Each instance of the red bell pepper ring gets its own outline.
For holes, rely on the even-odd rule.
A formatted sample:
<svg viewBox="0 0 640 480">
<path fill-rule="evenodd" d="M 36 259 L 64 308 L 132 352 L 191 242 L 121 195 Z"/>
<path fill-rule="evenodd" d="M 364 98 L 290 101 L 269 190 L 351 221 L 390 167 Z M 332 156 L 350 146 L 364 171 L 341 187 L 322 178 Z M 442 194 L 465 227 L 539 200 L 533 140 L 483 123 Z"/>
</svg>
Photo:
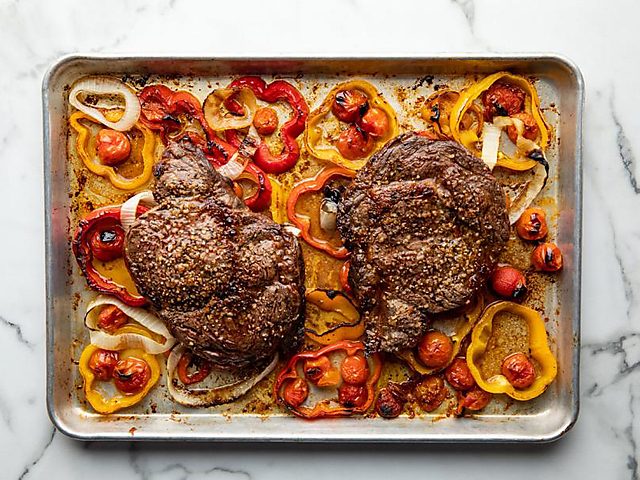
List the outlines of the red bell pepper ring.
<svg viewBox="0 0 640 480">
<path fill-rule="evenodd" d="M 267 85 L 264 80 L 259 77 L 243 77 L 232 82 L 228 88 L 249 87 L 259 100 L 271 103 L 281 100 L 287 102 L 294 112 L 292 118 L 282 125 L 280 134 L 284 147 L 280 155 L 274 156 L 263 139 L 261 143 L 253 157 L 254 163 L 267 173 L 278 174 L 285 172 L 294 166 L 299 158 L 300 148 L 296 139 L 304 130 L 309 111 L 306 101 L 300 92 L 292 85 L 285 81 L 277 80 Z M 225 133 L 228 142 L 238 147 L 239 141 L 237 131 L 228 129 Z M 227 107 L 234 112 L 232 103 L 228 102 Z"/>
<path fill-rule="evenodd" d="M 250 197 L 244 200 L 246 205 L 254 212 L 258 212 L 266 209 L 270 203 L 272 195 L 272 186 L 269 177 L 258 167 L 251 162 L 246 165 L 244 172 L 240 175 L 239 179 L 246 178 L 254 182 L 257 186 L 257 191 Z"/>
<path fill-rule="evenodd" d="M 193 132 L 185 132 L 184 136 L 202 149 L 219 166 L 224 164 L 230 159 L 237 149 L 217 136 L 204 119 L 204 115 L 199 100 L 193 95 L 186 91 L 174 91 L 163 85 L 151 85 L 144 88 L 139 95 L 141 106 L 141 114 L 140 119 L 142 123 L 152 130 L 160 131 L 163 141 L 167 143 L 167 132 L 180 128 L 180 122 L 176 115 L 184 113 L 198 121 L 204 130 L 206 140 Z"/>
<path fill-rule="evenodd" d="M 323 400 L 319 402 L 312 408 L 301 406 L 295 407 L 286 403 L 281 395 L 281 391 L 286 382 L 301 378 L 298 374 L 297 363 L 301 361 L 316 359 L 331 352 L 338 350 L 344 350 L 348 356 L 352 356 L 359 352 L 364 352 L 365 348 L 362 343 L 348 340 L 342 340 L 316 351 L 300 353 L 293 356 L 286 367 L 280 373 L 274 385 L 274 395 L 277 401 L 282 404 L 297 416 L 307 419 L 313 419 L 346 416 L 356 413 L 363 413 L 367 411 L 375 399 L 375 389 L 382 370 L 382 363 L 380 357 L 377 353 L 370 357 L 373 367 L 365 384 L 367 392 L 367 400 L 361 407 L 350 407 L 331 405 L 331 400 Z"/>
<path fill-rule="evenodd" d="M 90 244 L 90 240 L 91 234 L 95 227 L 102 223 L 106 222 L 118 225 L 120 224 L 120 206 L 116 207 L 106 207 L 95 210 L 80 221 L 76 233 L 72 242 L 72 249 L 81 270 L 90 288 L 99 292 L 115 296 L 124 303 L 131 306 L 138 307 L 146 305 L 147 301 L 144 297 L 133 295 L 124 287 L 102 276 L 95 268 L 92 263 L 93 253 Z M 147 211 L 147 207 L 140 205 L 137 208 L 137 216 Z"/>
</svg>

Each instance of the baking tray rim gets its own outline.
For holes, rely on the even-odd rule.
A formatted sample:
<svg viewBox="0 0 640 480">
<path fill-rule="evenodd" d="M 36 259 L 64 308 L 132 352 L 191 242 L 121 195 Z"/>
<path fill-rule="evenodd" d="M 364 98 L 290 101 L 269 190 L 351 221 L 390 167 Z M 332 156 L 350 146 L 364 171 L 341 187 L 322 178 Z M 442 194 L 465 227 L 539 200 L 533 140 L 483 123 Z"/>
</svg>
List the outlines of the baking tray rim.
<svg viewBox="0 0 640 480">
<path fill-rule="evenodd" d="M 553 442 L 563 437 L 576 424 L 580 409 L 579 384 L 580 371 L 582 227 L 583 190 L 582 165 L 582 123 L 585 97 L 584 78 L 577 64 L 565 55 L 548 52 L 476 53 L 394 54 L 375 55 L 369 54 L 354 54 L 316 53 L 312 55 L 288 54 L 277 56 L 254 54 L 229 54 L 195 55 L 88 53 L 79 53 L 64 54 L 53 62 L 44 75 L 42 85 L 43 150 L 45 253 L 46 353 L 46 395 L 47 413 L 54 427 L 68 437 L 79 440 L 141 440 L 162 441 L 189 440 L 193 441 L 274 442 L 330 442 L 393 443 L 398 442 L 431 443 L 542 443 Z M 91 61 L 111 60 L 166 61 L 282 61 L 339 60 L 347 62 L 361 60 L 410 61 L 438 61 L 449 60 L 453 62 L 474 61 L 484 62 L 529 61 L 533 62 L 546 61 L 559 65 L 567 70 L 575 82 L 576 103 L 574 173 L 574 206 L 573 239 L 575 243 L 572 274 L 574 281 L 574 287 L 572 292 L 573 374 L 571 382 L 571 411 L 559 427 L 535 438 L 517 435 L 484 438 L 480 435 L 449 435 L 443 438 L 409 435 L 366 436 L 342 434 L 328 437 L 269 435 L 256 436 L 238 435 L 209 436 L 205 435 L 181 435 L 177 436 L 152 434 L 129 435 L 125 432 L 95 434 L 83 433 L 72 428 L 60 417 L 54 406 L 54 366 L 53 289 L 51 217 L 52 212 L 51 189 L 51 132 L 49 120 L 50 106 L 49 93 L 54 79 L 68 64 L 82 60 Z"/>
</svg>

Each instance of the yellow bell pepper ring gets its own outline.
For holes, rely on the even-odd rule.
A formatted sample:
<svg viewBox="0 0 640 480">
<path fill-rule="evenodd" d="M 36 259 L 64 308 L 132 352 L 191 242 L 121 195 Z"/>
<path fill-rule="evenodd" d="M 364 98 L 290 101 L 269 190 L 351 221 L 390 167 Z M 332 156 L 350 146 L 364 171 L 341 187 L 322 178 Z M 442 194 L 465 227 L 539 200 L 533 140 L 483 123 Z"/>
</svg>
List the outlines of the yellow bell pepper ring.
<svg viewBox="0 0 640 480">
<path fill-rule="evenodd" d="M 540 148 L 544 151 L 547 146 L 549 138 L 549 127 L 543 117 L 540 108 L 540 101 L 536 91 L 528 80 L 522 77 L 505 72 L 499 72 L 490 75 L 462 91 L 458 100 L 452 109 L 450 117 L 450 129 L 455 140 L 460 143 L 463 143 L 461 139 L 460 123 L 464 114 L 478 97 L 492 85 L 499 80 L 504 80 L 523 89 L 528 94 L 526 98 L 526 107 L 533 116 L 540 132 Z"/>
<path fill-rule="evenodd" d="M 509 301 L 497 301 L 488 306 L 483 313 L 481 318 L 472 331 L 471 341 L 466 354 L 467 363 L 472 375 L 481 389 L 493 394 L 505 394 L 516 400 L 523 401 L 531 400 L 542 394 L 557 375 L 557 362 L 549 347 L 544 321 L 538 312 L 530 308 Z M 516 389 L 502 373 L 486 379 L 480 370 L 479 363 L 485 352 L 492 334 L 494 317 L 501 312 L 508 312 L 522 317 L 527 324 L 529 331 L 529 342 L 530 356 L 538 362 L 540 368 L 533 383 L 529 387 L 522 389 Z"/>
<path fill-rule="evenodd" d="M 96 376 L 89 366 L 90 361 L 93 353 L 100 349 L 97 345 L 89 344 L 82 353 L 79 362 L 79 369 L 84 381 L 84 391 L 86 399 L 95 410 L 101 414 L 109 414 L 124 408 L 135 405 L 143 399 L 157 382 L 160 376 L 160 366 L 154 355 L 149 354 L 140 349 L 127 349 L 120 352 L 120 358 L 134 357 L 144 361 L 148 364 L 151 371 L 151 375 L 148 381 L 140 392 L 132 395 L 117 394 L 112 397 L 107 399 L 98 391 L 94 387 Z"/>
<path fill-rule="evenodd" d="M 305 132 L 304 141 L 307 150 L 312 156 L 351 170 L 356 170 L 364 166 L 369 158 L 351 160 L 344 158 L 335 146 L 319 146 L 323 133 L 320 123 L 331 110 L 336 96 L 340 91 L 358 90 L 364 93 L 368 98 L 369 106 L 381 109 L 387 116 L 389 120 L 389 128 L 386 134 L 376 140 L 376 148 L 398 135 L 399 131 L 397 116 L 390 104 L 386 101 L 372 84 L 362 80 L 352 80 L 338 85 L 333 88 L 320 106 L 309 115 Z"/>
<path fill-rule="evenodd" d="M 108 178 L 114 187 L 123 190 L 133 190 L 147 183 L 151 178 L 156 146 L 155 137 L 152 131 L 140 122 L 136 123 L 133 128 L 139 130 L 144 135 L 144 144 L 141 152 L 143 161 L 143 170 L 141 174 L 131 178 L 127 178 L 117 173 L 114 167 L 103 164 L 97 159 L 91 158 L 87 150 L 88 141 L 90 136 L 90 130 L 79 122 L 84 119 L 93 121 L 89 116 L 81 112 L 76 112 L 70 116 L 69 120 L 71 127 L 77 132 L 76 147 L 76 151 L 86 167 L 95 174 Z"/>
</svg>

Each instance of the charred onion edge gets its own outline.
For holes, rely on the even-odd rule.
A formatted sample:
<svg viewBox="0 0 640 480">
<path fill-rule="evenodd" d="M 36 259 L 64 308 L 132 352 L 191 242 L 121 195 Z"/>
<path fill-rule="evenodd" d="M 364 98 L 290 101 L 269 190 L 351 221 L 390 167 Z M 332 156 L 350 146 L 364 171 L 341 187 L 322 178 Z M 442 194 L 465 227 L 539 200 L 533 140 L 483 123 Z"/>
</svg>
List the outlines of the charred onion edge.
<svg viewBox="0 0 640 480">
<path fill-rule="evenodd" d="M 204 407 L 225 404 L 234 401 L 247 393 L 258 383 L 275 369 L 279 359 L 277 352 L 273 359 L 266 368 L 256 375 L 230 384 L 210 389 L 194 389 L 192 390 L 178 386 L 178 382 L 176 378 L 176 370 L 179 361 L 186 349 L 183 344 L 178 344 L 171 352 L 167 361 L 167 386 L 170 394 L 176 402 L 186 406 L 195 407 Z"/>
</svg>

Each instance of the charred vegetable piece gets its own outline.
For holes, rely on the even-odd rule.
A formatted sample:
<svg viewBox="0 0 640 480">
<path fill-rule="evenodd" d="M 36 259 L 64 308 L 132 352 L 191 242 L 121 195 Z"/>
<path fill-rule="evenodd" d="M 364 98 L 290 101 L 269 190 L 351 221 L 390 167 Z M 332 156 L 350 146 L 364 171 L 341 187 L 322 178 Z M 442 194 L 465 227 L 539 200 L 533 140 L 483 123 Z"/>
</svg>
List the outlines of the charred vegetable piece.
<svg viewBox="0 0 640 480">
<path fill-rule="evenodd" d="M 524 108 L 525 92 L 517 86 L 498 81 L 490 86 L 482 95 L 482 101 L 484 108 L 484 119 L 488 122 L 492 122 L 494 116 L 510 116 L 522 112 Z"/>
<path fill-rule="evenodd" d="M 287 214 L 289 219 L 295 226 L 301 230 L 301 235 L 306 242 L 317 249 L 325 251 L 330 255 L 336 258 L 346 258 L 349 254 L 346 248 L 342 247 L 336 249 L 326 241 L 313 237 L 310 230 L 312 220 L 304 216 L 299 215 L 296 211 L 296 205 L 301 196 L 306 193 L 321 191 L 330 179 L 337 176 L 351 178 L 355 176 L 355 172 L 339 167 L 328 167 L 319 172 L 315 177 L 306 179 L 296 184 L 290 193 L 287 202 Z"/>
<path fill-rule="evenodd" d="M 458 392 L 458 403 L 457 414 L 462 415 L 465 410 L 472 411 L 480 411 L 488 404 L 492 397 L 492 395 L 476 386 L 469 390 Z"/>
<path fill-rule="evenodd" d="M 548 233 L 548 229 L 545 212 L 539 208 L 534 207 L 526 209 L 517 221 L 515 225 L 516 231 L 519 237 L 525 240 L 539 240 L 545 237 Z"/>
<path fill-rule="evenodd" d="M 298 407 L 304 403 L 308 397 L 309 389 L 307 382 L 300 378 L 296 378 L 286 383 L 283 393 L 283 399 L 289 406 L 294 408 Z"/>
<path fill-rule="evenodd" d="M 444 385 L 444 381 L 441 375 L 432 375 L 424 378 L 417 384 L 414 391 L 414 395 L 421 409 L 426 412 L 430 412 L 438 408 L 443 402 L 446 397 L 447 391 Z"/>
<path fill-rule="evenodd" d="M 530 387 L 533 383 L 535 381 L 536 373 L 534 366 L 527 356 L 523 353 L 517 352 L 506 357 L 502 365 L 501 371 L 506 378 L 515 388 L 522 389 Z"/>
<path fill-rule="evenodd" d="M 364 384 L 357 387 L 364 387 L 366 393 L 364 402 L 359 400 L 361 392 L 354 390 L 348 390 L 346 381 L 343 385 L 342 399 L 344 402 L 340 401 L 340 393 L 338 388 L 338 398 L 340 402 L 337 406 L 334 399 L 324 399 L 317 402 L 312 408 L 290 403 L 284 397 L 284 388 L 291 382 L 299 378 L 298 367 L 300 363 L 304 362 L 305 367 L 302 371 L 309 372 L 308 366 L 315 366 L 315 359 L 324 364 L 322 357 L 328 358 L 329 353 L 342 351 L 347 356 L 355 356 L 364 353 L 364 345 L 360 342 L 348 341 L 344 340 L 324 347 L 319 350 L 300 353 L 293 356 L 287 365 L 278 376 L 274 385 L 274 393 L 277 400 L 288 408 L 297 416 L 308 419 L 313 419 L 331 417 L 347 416 L 356 413 L 363 413 L 369 409 L 375 398 L 375 389 L 382 370 L 382 365 L 379 355 L 375 354 L 369 357 L 369 376 Z"/>
<path fill-rule="evenodd" d="M 425 334 L 420 340 L 418 347 L 418 357 L 423 364 L 429 367 L 440 367 L 446 365 L 449 361 L 453 353 L 453 344 L 450 338 L 446 335 L 440 332 L 432 331 Z"/>
<path fill-rule="evenodd" d="M 342 292 L 335 290 L 314 289 L 306 293 L 305 299 L 308 303 L 314 305 L 324 312 L 330 312 L 345 320 L 335 324 L 335 315 L 330 317 L 331 323 L 312 328 L 308 325 L 305 329 L 305 332 L 308 337 L 317 342 L 324 345 L 328 345 L 341 340 L 356 340 L 364 334 L 365 329 L 365 325 L 357 309 L 349 297 Z M 325 320 L 322 316 L 319 320 Z"/>
<path fill-rule="evenodd" d="M 338 390 L 338 397 L 340 404 L 347 408 L 362 408 L 366 404 L 368 395 L 367 390 L 364 386 L 359 385 L 355 385 L 344 383 Z"/>
<path fill-rule="evenodd" d="M 370 108 L 358 122 L 359 127 L 373 138 L 380 138 L 385 136 L 389 130 L 389 118 L 383 110 L 379 108 Z"/>
<path fill-rule="evenodd" d="M 398 417 L 402 412 L 407 399 L 406 394 L 403 390 L 402 387 L 394 383 L 389 383 L 388 386 L 380 390 L 376 403 L 376 411 L 381 417 L 389 419 Z"/>
<path fill-rule="evenodd" d="M 122 257 L 124 242 L 124 230 L 118 225 L 105 225 L 104 228 L 95 228 L 92 233 L 89 240 L 90 247 L 94 257 L 101 261 L 107 262 Z"/>
<path fill-rule="evenodd" d="M 354 122 L 365 115 L 369 108 L 367 95 L 358 89 L 340 91 L 336 94 L 331 109 L 332 113 L 340 120 L 346 122 Z"/>
<path fill-rule="evenodd" d="M 544 243 L 537 246 L 533 251 L 531 255 L 531 260 L 534 267 L 538 270 L 549 272 L 559 271 L 563 265 L 563 257 L 559 248 L 554 243 Z"/>
<path fill-rule="evenodd" d="M 484 391 L 495 394 L 504 393 L 517 400 L 524 401 L 532 399 L 542 394 L 557 375 L 557 362 L 549 347 L 544 321 L 538 312 L 530 308 L 512 302 L 500 301 L 487 306 L 482 317 L 472 332 L 471 342 L 467 350 L 466 358 L 470 371 L 478 385 Z M 535 360 L 540 367 L 532 384 L 525 388 L 519 389 L 512 385 L 504 375 L 495 375 L 490 378 L 486 379 L 480 370 L 479 364 L 485 352 L 492 335 L 493 321 L 496 315 L 502 312 L 508 312 L 520 316 L 527 324 L 529 332 L 529 353 L 531 358 Z"/>
<path fill-rule="evenodd" d="M 113 351 L 99 349 L 94 351 L 90 358 L 88 366 L 94 374 L 97 380 L 105 381 L 110 379 L 112 377 L 114 369 L 119 362 L 118 353 Z"/>
<path fill-rule="evenodd" d="M 125 133 L 110 129 L 101 129 L 97 135 L 97 152 L 100 159 L 105 165 L 112 166 L 117 165 L 123 162 L 129 157 L 131 150 L 131 144 Z"/>
<path fill-rule="evenodd" d="M 448 383 L 457 391 L 464 391 L 470 389 L 476 385 L 475 381 L 465 359 L 462 357 L 457 357 L 454 361 L 445 371 L 445 377 Z"/>
<path fill-rule="evenodd" d="M 512 300 L 521 300 L 527 293 L 526 279 L 521 271 L 511 266 L 505 265 L 496 267 L 490 279 L 491 286 L 495 293 L 501 297 Z"/>
<path fill-rule="evenodd" d="M 189 352 L 185 352 L 181 357 L 177 369 L 178 375 L 181 382 L 185 385 L 191 385 L 202 381 L 211 373 L 212 367 L 210 362 L 198 356 L 194 356 Z M 195 367 L 195 371 L 191 372 L 189 371 L 190 367 Z"/>
<path fill-rule="evenodd" d="M 255 116 L 253 120 L 253 124 L 257 132 L 261 135 L 269 135 L 275 132 L 278 126 L 278 117 L 274 109 L 268 107 L 264 107 L 258 109 Z"/>
<path fill-rule="evenodd" d="M 253 163 L 249 162 L 246 166 L 243 173 L 237 178 L 242 179 L 247 179 L 255 183 L 257 187 L 256 191 L 251 197 L 244 199 L 245 203 L 252 211 L 257 212 L 262 211 L 269 207 L 271 201 L 273 188 L 270 180 L 266 173 Z M 238 196 L 242 198 L 242 193 Z"/>
<path fill-rule="evenodd" d="M 104 330 L 110 333 L 114 332 L 128 321 L 127 315 L 115 305 L 107 305 L 100 311 L 98 319 L 98 326 Z"/>
<path fill-rule="evenodd" d="M 131 395 L 142 391 L 151 378 L 151 369 L 148 363 L 141 359 L 133 357 L 129 357 L 119 361 L 113 371 L 114 384 L 118 390 L 127 395 Z"/>
<path fill-rule="evenodd" d="M 534 140 L 538 137 L 539 129 L 535 119 L 530 113 L 522 112 L 512 115 L 512 118 L 522 121 L 524 126 L 523 137 L 530 140 Z M 510 140 L 515 144 L 517 143 L 518 132 L 516 126 L 512 125 L 507 128 L 507 134 Z"/>
<path fill-rule="evenodd" d="M 335 386 L 340 383 L 340 372 L 338 368 L 334 367 L 330 360 L 326 355 L 323 355 L 318 357 L 307 360 L 304 365 L 303 370 L 306 378 L 314 384 L 320 387 L 326 387 Z"/>
<path fill-rule="evenodd" d="M 336 144 L 337 149 L 343 157 L 349 160 L 355 160 L 364 158 L 370 155 L 374 148 L 374 141 L 371 135 L 358 126 L 352 125 L 341 133 Z"/>
<path fill-rule="evenodd" d="M 96 231 L 100 232 L 106 230 L 111 231 L 117 228 L 121 229 L 120 224 L 120 207 L 105 207 L 94 211 L 80 221 L 72 243 L 72 248 L 77 261 L 89 287 L 102 293 L 113 295 L 127 305 L 136 307 L 145 305 L 147 301 L 144 297 L 131 294 L 126 288 L 102 276 L 95 268 L 92 261 L 94 254 L 90 241 Z M 139 215 L 147 211 L 147 207 L 138 204 L 136 212 Z"/>
<path fill-rule="evenodd" d="M 363 385 L 369 377 L 370 371 L 367 360 L 361 355 L 346 356 L 341 364 L 340 371 L 343 379 L 347 384 L 356 385 Z"/>
</svg>

